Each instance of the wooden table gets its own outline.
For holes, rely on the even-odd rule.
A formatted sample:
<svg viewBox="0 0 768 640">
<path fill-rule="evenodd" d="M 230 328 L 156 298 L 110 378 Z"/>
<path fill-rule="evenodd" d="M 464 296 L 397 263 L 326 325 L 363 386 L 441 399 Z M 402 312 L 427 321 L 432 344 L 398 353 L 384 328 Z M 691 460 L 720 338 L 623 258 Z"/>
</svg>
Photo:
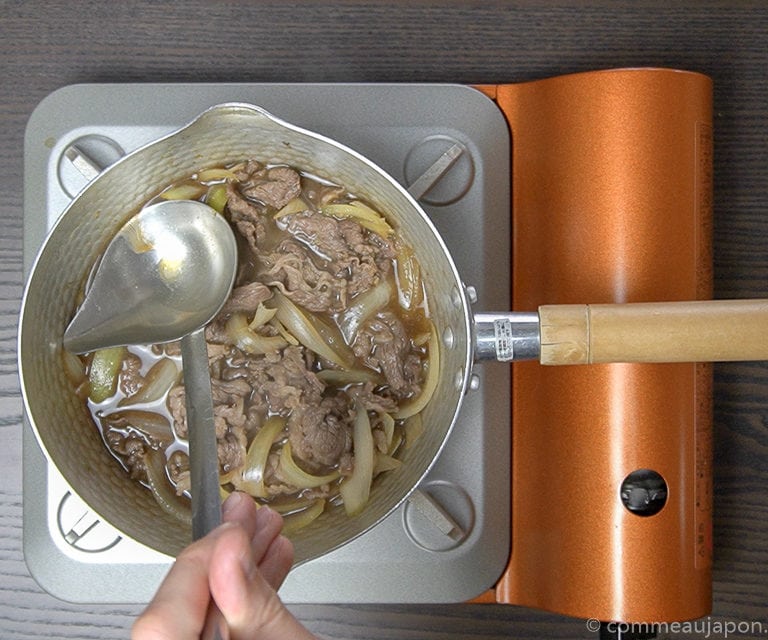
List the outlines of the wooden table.
<svg viewBox="0 0 768 640">
<path fill-rule="evenodd" d="M 165 1 L 83 2 L 0 0 L 0 189 L 0 435 L 0 637 L 5 640 L 28 638 L 124 638 L 140 606 L 86 606 L 63 603 L 46 594 L 29 575 L 22 553 L 21 419 L 22 409 L 16 365 L 17 317 L 22 290 L 22 155 L 24 126 L 39 100 L 63 85 L 82 82 L 208 81 L 213 82 L 436 82 L 481 83 L 514 82 L 576 71 L 625 66 L 666 66 L 702 71 L 715 82 L 715 297 L 768 297 L 768 4 L 757 2 L 531 2 L 345 1 L 329 2 Z M 715 388 L 715 553 L 713 621 L 762 623 L 762 638 L 768 633 L 768 367 L 765 363 L 717 365 Z M 582 621 L 511 606 L 462 604 L 446 606 L 295 606 L 294 611 L 316 634 L 339 639 L 417 638 L 421 639 L 538 637 L 595 638 Z M 673 636 L 703 638 L 703 632 Z M 732 632 L 731 638 L 755 635 Z"/>
</svg>

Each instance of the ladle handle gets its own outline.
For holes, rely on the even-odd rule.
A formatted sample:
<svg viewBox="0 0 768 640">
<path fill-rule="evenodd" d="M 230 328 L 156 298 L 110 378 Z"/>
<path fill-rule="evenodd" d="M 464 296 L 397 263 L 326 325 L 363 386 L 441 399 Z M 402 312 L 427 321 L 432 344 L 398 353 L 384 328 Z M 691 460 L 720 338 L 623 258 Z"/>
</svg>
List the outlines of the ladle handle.
<svg viewBox="0 0 768 640">
<path fill-rule="evenodd" d="M 181 345 L 186 402 L 186 413 L 188 432 L 192 513 L 192 535 L 195 540 L 201 538 L 221 523 L 221 501 L 219 487 L 219 469 L 208 356 L 203 327 L 182 338 Z"/>
<path fill-rule="evenodd" d="M 539 308 L 540 334 L 540 360 L 542 364 L 553 365 L 619 362 L 703 362 L 755 360 L 768 360 L 768 299 L 744 300 L 612 304 L 580 305 L 547 305 Z"/>
</svg>

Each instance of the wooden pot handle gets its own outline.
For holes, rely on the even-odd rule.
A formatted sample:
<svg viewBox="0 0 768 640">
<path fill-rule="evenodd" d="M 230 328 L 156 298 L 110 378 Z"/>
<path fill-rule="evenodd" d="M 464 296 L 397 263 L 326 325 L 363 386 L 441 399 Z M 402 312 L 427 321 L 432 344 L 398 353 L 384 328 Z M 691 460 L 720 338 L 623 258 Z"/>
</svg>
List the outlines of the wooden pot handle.
<svg viewBox="0 0 768 640">
<path fill-rule="evenodd" d="M 551 365 L 620 362 L 698 362 L 768 360 L 768 299 L 745 300 L 578 305 L 547 305 L 539 308 L 541 347 L 540 363 Z"/>
</svg>

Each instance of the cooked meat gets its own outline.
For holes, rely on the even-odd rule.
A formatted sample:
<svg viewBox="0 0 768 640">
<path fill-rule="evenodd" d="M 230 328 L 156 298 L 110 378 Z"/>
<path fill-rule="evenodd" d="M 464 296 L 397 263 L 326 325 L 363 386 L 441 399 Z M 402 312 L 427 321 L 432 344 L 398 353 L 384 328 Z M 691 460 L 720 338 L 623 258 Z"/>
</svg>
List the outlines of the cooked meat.
<svg viewBox="0 0 768 640">
<path fill-rule="evenodd" d="M 246 445 L 246 440 L 245 435 L 242 430 L 227 430 L 223 437 L 217 439 L 217 449 L 220 468 L 223 473 L 242 467 L 245 461 Z"/>
<path fill-rule="evenodd" d="M 345 308 L 348 284 L 345 279 L 333 276 L 329 271 L 319 268 L 310 257 L 307 249 L 294 240 L 288 239 L 282 242 L 274 252 L 261 257 L 265 270 L 259 277 L 264 283 L 278 288 L 295 303 L 313 312 L 335 313 Z"/>
<path fill-rule="evenodd" d="M 387 397 L 380 395 L 375 392 L 373 383 L 367 382 L 363 384 L 353 386 L 347 389 L 348 395 L 366 410 L 381 413 L 394 413 L 397 408 L 397 401 L 391 397 Z"/>
<path fill-rule="evenodd" d="M 147 445 L 143 438 L 137 434 L 133 433 L 127 433 L 112 429 L 107 429 L 104 433 L 105 439 L 109 448 L 119 456 L 123 462 L 131 478 L 136 480 L 143 481 L 146 479 L 146 464 L 144 458 L 147 449 Z"/>
<path fill-rule="evenodd" d="M 273 294 L 267 286 L 258 282 L 254 282 L 249 284 L 240 286 L 233 289 L 229 298 L 219 313 L 220 316 L 228 316 L 234 313 L 241 312 L 245 313 L 251 317 L 257 309 L 259 304 L 271 298 Z"/>
<path fill-rule="evenodd" d="M 122 370 L 119 379 L 120 389 L 125 396 L 130 397 L 139 391 L 144 385 L 145 381 L 141 373 L 142 362 L 140 357 L 134 354 L 129 352 L 123 361 Z"/>
<path fill-rule="evenodd" d="M 395 252 L 391 242 L 373 234 L 366 234 L 360 224 L 352 219 L 339 219 L 316 212 L 306 211 L 302 213 L 286 216 L 286 230 L 323 260 L 323 268 L 336 278 L 344 278 L 347 282 L 347 294 L 353 297 L 373 286 L 388 273 Z"/>
<path fill-rule="evenodd" d="M 244 169 L 236 174 L 239 181 L 239 190 L 242 195 L 250 199 L 258 201 L 276 210 L 280 209 L 301 193 L 300 175 L 293 168 L 282 166 L 267 168 L 257 161 L 248 161 Z"/>
<path fill-rule="evenodd" d="M 178 450 L 170 455 L 167 465 L 168 473 L 171 480 L 176 487 L 177 494 L 180 495 L 185 491 L 189 491 L 191 487 L 189 464 L 189 456 L 182 451 Z"/>
<path fill-rule="evenodd" d="M 309 471 L 317 472 L 332 468 L 339 463 L 341 455 L 351 449 L 352 440 L 351 435 L 352 412 L 349 406 L 349 400 L 342 394 L 325 398 L 318 404 L 301 404 L 288 417 L 288 436 L 294 458 L 303 462 Z"/>
<path fill-rule="evenodd" d="M 308 369 L 303 347 L 288 346 L 281 352 L 253 359 L 248 368 L 248 383 L 263 395 L 270 412 L 285 416 L 302 404 L 318 404 L 321 400 L 325 385 L 313 372 Z"/>
<path fill-rule="evenodd" d="M 403 324 L 395 314 L 385 310 L 364 323 L 359 331 L 353 344 L 354 353 L 370 367 L 382 372 L 391 391 L 399 399 L 419 394 L 421 365 L 418 355 L 412 351 L 410 341 Z"/>
</svg>

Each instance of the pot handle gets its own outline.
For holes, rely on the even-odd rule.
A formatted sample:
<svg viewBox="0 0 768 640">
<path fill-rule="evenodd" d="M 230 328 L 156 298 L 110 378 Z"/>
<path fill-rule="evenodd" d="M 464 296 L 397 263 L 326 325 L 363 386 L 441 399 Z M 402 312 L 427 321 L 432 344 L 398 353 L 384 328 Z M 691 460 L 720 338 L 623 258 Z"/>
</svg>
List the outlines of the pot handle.
<svg viewBox="0 0 768 640">
<path fill-rule="evenodd" d="M 702 362 L 768 360 L 768 299 L 743 300 L 573 305 L 546 305 L 539 308 L 538 314 L 476 314 L 475 319 L 476 353 L 476 360 L 493 358 L 505 361 L 535 359 L 546 365 L 616 363 Z M 520 337 L 521 328 L 528 337 L 524 340 Z"/>
</svg>

